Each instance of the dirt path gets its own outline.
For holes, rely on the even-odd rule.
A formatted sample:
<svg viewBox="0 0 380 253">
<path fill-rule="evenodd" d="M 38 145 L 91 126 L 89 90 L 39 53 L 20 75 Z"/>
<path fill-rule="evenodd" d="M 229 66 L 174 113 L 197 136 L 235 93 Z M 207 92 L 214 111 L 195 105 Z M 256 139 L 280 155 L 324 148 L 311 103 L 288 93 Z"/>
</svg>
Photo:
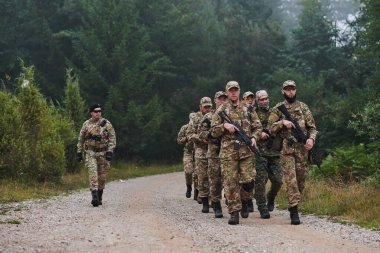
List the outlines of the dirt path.
<svg viewBox="0 0 380 253">
<path fill-rule="evenodd" d="M 113 182 L 107 185 L 102 206 L 95 208 L 90 205 L 90 194 L 87 189 L 68 196 L 62 196 L 47 200 L 30 201 L 1 206 L 1 210 L 10 209 L 5 215 L 0 215 L 0 221 L 18 220 L 22 224 L 0 224 L 0 252 L 324 252 L 380 252 L 380 232 L 332 223 L 312 216 L 301 216 L 303 224 L 299 226 L 290 226 L 287 212 L 275 210 L 269 220 L 261 220 L 256 211 L 247 219 L 242 219 L 238 226 L 227 225 L 228 216 L 225 205 L 223 211 L 225 218 L 215 220 L 211 208 L 209 214 L 200 213 L 201 206 L 193 200 L 184 198 L 184 180 L 182 172 L 163 175 L 134 179 L 121 182 Z"/>
</svg>

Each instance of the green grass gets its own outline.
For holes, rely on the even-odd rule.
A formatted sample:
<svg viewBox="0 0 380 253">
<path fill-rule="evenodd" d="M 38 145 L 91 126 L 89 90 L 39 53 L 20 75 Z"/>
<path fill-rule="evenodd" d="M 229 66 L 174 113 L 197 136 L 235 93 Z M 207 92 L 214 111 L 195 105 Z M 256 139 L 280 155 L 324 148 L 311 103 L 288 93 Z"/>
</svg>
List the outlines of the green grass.
<svg viewBox="0 0 380 253">
<path fill-rule="evenodd" d="M 27 182 L 29 183 L 6 180 L 0 181 L 0 203 L 18 202 L 30 199 L 44 199 L 63 194 L 68 194 L 74 191 L 88 187 L 88 175 L 86 170 L 82 168 L 81 172 L 76 174 L 68 174 L 64 176 L 59 184 L 54 184 L 48 183 L 42 184 Z M 112 166 L 108 174 L 107 182 L 108 182 L 120 179 L 125 179 L 160 174 L 183 171 L 182 165 L 168 166 L 159 165 L 157 166 L 146 166 L 141 167 L 119 163 Z M 7 211 L 5 210 L 0 210 L 0 214 Z"/>
<path fill-rule="evenodd" d="M 333 182 L 309 180 L 308 179 L 305 190 L 302 195 L 302 200 L 300 206 L 299 206 L 302 213 L 311 214 L 327 217 L 333 221 L 348 224 L 355 224 L 369 229 L 380 230 L 380 194 L 379 189 L 371 187 L 365 186 L 359 183 L 354 183 L 347 185 L 337 184 Z M 283 186 L 277 200 L 281 209 L 287 209 L 287 202 L 285 190 Z"/>
<path fill-rule="evenodd" d="M 0 221 L 0 224 L 21 224 L 21 222 L 17 220 L 10 220 L 6 221 Z"/>
</svg>

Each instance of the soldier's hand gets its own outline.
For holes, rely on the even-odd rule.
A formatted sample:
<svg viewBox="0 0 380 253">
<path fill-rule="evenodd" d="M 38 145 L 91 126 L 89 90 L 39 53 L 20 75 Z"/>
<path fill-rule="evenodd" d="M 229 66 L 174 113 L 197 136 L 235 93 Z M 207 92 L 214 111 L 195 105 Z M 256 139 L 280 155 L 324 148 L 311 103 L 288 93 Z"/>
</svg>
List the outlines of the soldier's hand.
<svg viewBox="0 0 380 253">
<path fill-rule="evenodd" d="M 307 150 L 311 150 L 312 149 L 314 144 L 314 140 L 310 138 L 308 139 L 307 140 L 305 146 L 305 147 Z"/>
<path fill-rule="evenodd" d="M 251 146 L 256 146 L 254 147 L 258 146 L 256 144 L 256 139 L 254 138 L 251 139 L 252 143 Z"/>
<path fill-rule="evenodd" d="M 289 129 L 294 128 L 295 128 L 294 124 L 292 122 L 285 119 L 283 119 L 282 122 L 285 127 Z"/>
<path fill-rule="evenodd" d="M 75 159 L 79 162 L 82 162 L 83 160 L 83 158 L 82 153 L 77 153 L 77 158 Z"/>
<path fill-rule="evenodd" d="M 107 151 L 105 155 L 105 159 L 108 161 L 111 161 L 112 159 L 113 153 L 108 151 Z"/>
<path fill-rule="evenodd" d="M 233 133 L 237 130 L 235 126 L 232 124 L 228 123 L 224 123 L 223 127 L 224 125 L 224 127 L 228 132 L 232 134 Z"/>
<path fill-rule="evenodd" d="M 262 132 L 260 138 L 262 140 L 266 140 L 270 137 L 269 136 L 266 132 Z"/>
</svg>

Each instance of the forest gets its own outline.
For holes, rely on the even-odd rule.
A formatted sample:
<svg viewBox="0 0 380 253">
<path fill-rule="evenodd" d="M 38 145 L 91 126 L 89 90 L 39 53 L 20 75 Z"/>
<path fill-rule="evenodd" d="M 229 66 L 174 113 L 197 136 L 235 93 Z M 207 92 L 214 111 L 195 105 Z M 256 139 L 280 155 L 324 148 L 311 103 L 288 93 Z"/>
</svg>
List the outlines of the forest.
<svg viewBox="0 0 380 253">
<path fill-rule="evenodd" d="M 289 78 L 297 83 L 297 98 L 308 104 L 314 115 L 319 133 L 314 153 L 317 166 L 314 173 L 322 177 L 336 176 L 345 181 L 365 180 L 380 187 L 380 143 L 379 139 L 380 105 L 380 1 L 374 0 L 145 0 L 0 0 L 0 77 L 1 81 L 0 128 L 0 178 L 34 179 L 38 181 L 58 181 L 63 173 L 79 171 L 79 167 L 75 160 L 75 146 L 80 127 L 88 116 L 87 107 L 94 102 L 102 104 L 103 114 L 115 127 L 117 138 L 116 160 L 144 164 L 158 163 L 165 164 L 181 163 L 182 148 L 175 142 L 180 127 L 188 122 L 188 113 L 198 110 L 200 97 L 213 97 L 216 91 L 223 90 L 228 80 L 239 81 L 242 92 L 264 89 L 268 91 L 272 107 L 282 99 L 281 84 Z"/>
</svg>

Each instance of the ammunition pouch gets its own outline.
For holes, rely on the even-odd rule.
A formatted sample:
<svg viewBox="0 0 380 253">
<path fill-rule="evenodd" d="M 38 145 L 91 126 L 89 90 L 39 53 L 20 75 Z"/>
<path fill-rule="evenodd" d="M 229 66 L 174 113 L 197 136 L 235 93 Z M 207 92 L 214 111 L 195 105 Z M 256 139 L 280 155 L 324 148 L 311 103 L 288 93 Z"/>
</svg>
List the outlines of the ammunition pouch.
<svg viewBox="0 0 380 253">
<path fill-rule="evenodd" d="M 234 143 L 233 148 L 234 146 L 234 150 L 239 150 L 241 145 L 241 142 L 239 140 L 235 140 Z"/>
<path fill-rule="evenodd" d="M 90 135 L 86 138 L 89 139 L 97 141 L 101 141 L 101 136 L 99 135 Z"/>
<path fill-rule="evenodd" d="M 96 152 L 103 152 L 107 150 L 107 148 L 105 147 L 101 148 L 89 146 L 88 145 L 87 150 L 90 150 Z"/>
</svg>

